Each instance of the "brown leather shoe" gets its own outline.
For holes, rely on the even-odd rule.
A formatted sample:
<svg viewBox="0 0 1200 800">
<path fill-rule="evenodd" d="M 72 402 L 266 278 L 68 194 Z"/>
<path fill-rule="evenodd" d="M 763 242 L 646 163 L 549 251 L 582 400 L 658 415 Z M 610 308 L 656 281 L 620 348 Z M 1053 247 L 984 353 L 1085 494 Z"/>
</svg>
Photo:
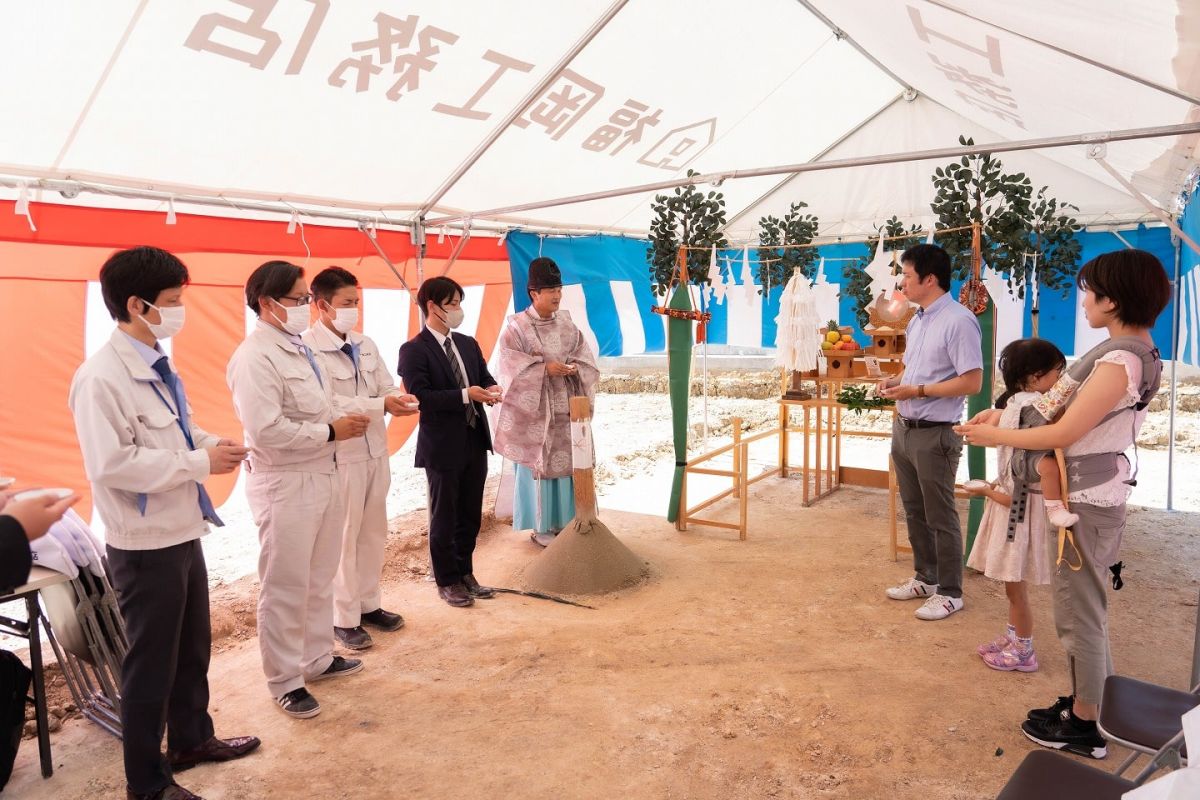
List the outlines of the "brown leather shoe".
<svg viewBox="0 0 1200 800">
<path fill-rule="evenodd" d="M 462 583 L 468 594 L 473 598 L 486 599 L 494 598 L 495 594 L 492 588 L 480 585 L 472 574 L 467 574 L 462 578 Z"/>
<path fill-rule="evenodd" d="M 180 752 L 167 750 L 167 759 L 174 772 L 179 772 L 206 762 L 223 762 L 241 758 L 258 748 L 262 742 L 256 737 L 251 736 L 239 737 L 223 740 L 214 736 L 199 746 Z"/>
<path fill-rule="evenodd" d="M 473 605 L 473 600 L 466 588 L 462 583 L 450 584 L 452 585 L 438 587 L 438 593 L 441 598 L 450 605 L 456 607 L 467 607 Z"/>
<path fill-rule="evenodd" d="M 127 800 L 203 800 L 203 798 L 191 792 L 176 784 L 172 784 L 162 789 L 155 792 L 144 794 L 138 794 L 127 788 Z"/>
</svg>

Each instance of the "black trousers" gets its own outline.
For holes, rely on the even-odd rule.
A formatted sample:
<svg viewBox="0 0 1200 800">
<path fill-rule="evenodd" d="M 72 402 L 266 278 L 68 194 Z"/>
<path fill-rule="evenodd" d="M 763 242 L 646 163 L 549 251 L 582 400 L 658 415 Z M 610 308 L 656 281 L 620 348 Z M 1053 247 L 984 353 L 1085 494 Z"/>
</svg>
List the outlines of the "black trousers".
<svg viewBox="0 0 1200 800">
<path fill-rule="evenodd" d="M 430 523 L 429 542 L 432 565 L 436 582 L 440 586 L 448 586 L 460 582 L 464 575 L 473 573 L 473 555 L 481 521 L 483 493 L 488 467 L 486 450 L 469 441 L 465 465 L 459 470 L 442 470 L 426 468 L 430 507 Z"/>
<path fill-rule="evenodd" d="M 208 712 L 209 690 L 207 677 L 211 646 L 207 569 L 199 539 L 170 547 L 147 550 L 122 550 L 107 546 L 108 561 L 129 640 L 129 649 L 121 668 L 121 709 L 125 771 L 129 789 L 136 793 L 152 793 L 172 783 L 172 772 L 160 750 L 165 728 L 170 750 L 186 750 L 203 743 L 214 735 L 213 722 Z"/>
</svg>

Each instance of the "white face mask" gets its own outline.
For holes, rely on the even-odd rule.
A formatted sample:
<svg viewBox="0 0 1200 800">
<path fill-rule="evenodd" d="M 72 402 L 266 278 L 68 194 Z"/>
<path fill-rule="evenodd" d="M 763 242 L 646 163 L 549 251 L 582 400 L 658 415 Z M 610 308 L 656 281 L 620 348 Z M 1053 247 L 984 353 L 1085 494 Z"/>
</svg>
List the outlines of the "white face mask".
<svg viewBox="0 0 1200 800">
<path fill-rule="evenodd" d="M 293 335 L 299 335 L 308 327 L 311 315 L 308 304 L 292 307 L 284 307 L 280 305 L 285 311 L 286 319 L 282 319 L 272 311 L 272 316 L 280 323 L 284 331 Z"/>
<path fill-rule="evenodd" d="M 147 301 L 143 301 L 151 308 L 159 312 L 161 322 L 157 324 L 151 323 L 141 315 L 137 315 L 147 326 L 152 335 L 157 339 L 171 338 L 180 332 L 185 322 L 185 307 L 181 306 L 165 307 L 158 307 Z"/>
<path fill-rule="evenodd" d="M 451 329 L 456 329 L 464 322 L 464 312 L 461 308 L 447 309 L 443 308 L 442 311 L 445 314 L 444 319 L 445 324 Z"/>
<path fill-rule="evenodd" d="M 359 308 L 340 308 L 338 309 L 330 309 L 334 311 L 334 316 L 332 320 L 332 326 L 335 330 L 344 335 L 354 329 L 358 322 L 359 316 Z"/>
</svg>

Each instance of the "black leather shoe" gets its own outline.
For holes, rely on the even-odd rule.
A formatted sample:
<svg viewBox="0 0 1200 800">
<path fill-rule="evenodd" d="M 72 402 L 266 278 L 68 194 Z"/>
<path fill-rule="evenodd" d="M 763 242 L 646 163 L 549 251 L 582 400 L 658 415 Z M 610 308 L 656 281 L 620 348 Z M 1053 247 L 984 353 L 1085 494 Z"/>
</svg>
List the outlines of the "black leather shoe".
<svg viewBox="0 0 1200 800">
<path fill-rule="evenodd" d="M 372 637 L 361 625 L 351 628 L 334 627 L 335 638 L 340 644 L 349 649 L 354 650 L 364 650 L 370 648 L 373 644 Z"/>
<path fill-rule="evenodd" d="M 168 786 L 158 791 L 144 794 L 138 794 L 127 788 L 127 800 L 203 800 L 203 798 L 173 783 Z"/>
<path fill-rule="evenodd" d="M 201 763 L 230 761 L 243 757 L 258 748 L 262 742 L 254 736 L 238 737 L 225 740 L 214 737 L 198 746 L 187 750 L 175 751 L 168 749 L 166 757 L 174 772 L 183 771 Z"/>
<path fill-rule="evenodd" d="M 450 584 L 452 585 L 438 587 L 438 593 L 441 598 L 450 605 L 456 607 L 467 607 L 473 605 L 473 600 L 466 588 L 462 583 Z"/>
<path fill-rule="evenodd" d="M 474 598 L 485 599 L 489 599 L 494 598 L 495 594 L 492 588 L 480 585 L 472 574 L 467 574 L 462 578 L 462 583 L 469 595 Z"/>
<path fill-rule="evenodd" d="M 381 608 L 373 611 L 361 614 L 361 624 L 368 625 L 385 632 L 392 632 L 398 630 L 404 626 L 405 622 L 403 618 L 400 614 L 387 611 Z"/>
</svg>

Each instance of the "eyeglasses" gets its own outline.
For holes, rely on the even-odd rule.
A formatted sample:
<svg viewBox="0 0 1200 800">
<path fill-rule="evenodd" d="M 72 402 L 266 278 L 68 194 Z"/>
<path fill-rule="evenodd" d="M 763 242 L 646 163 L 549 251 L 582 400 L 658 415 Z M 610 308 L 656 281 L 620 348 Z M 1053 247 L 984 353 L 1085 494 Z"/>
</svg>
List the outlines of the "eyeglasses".
<svg viewBox="0 0 1200 800">
<path fill-rule="evenodd" d="M 278 299 L 286 299 L 294 301 L 299 306 L 309 305 L 314 299 L 311 293 L 295 296 L 285 295 Z"/>
</svg>

